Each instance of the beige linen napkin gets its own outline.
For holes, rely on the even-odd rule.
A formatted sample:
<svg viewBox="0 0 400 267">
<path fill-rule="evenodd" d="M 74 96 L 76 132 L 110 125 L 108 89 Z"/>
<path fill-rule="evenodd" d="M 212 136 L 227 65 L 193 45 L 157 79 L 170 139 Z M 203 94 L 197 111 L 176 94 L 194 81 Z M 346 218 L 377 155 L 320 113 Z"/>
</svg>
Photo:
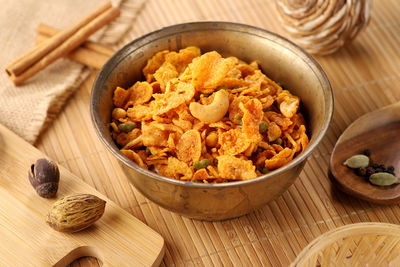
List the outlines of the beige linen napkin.
<svg viewBox="0 0 400 267">
<path fill-rule="evenodd" d="M 67 59 L 60 59 L 38 74 L 25 82 L 22 86 L 16 87 L 12 84 L 4 70 L 5 65 L 32 48 L 35 44 L 36 28 L 39 23 L 47 24 L 59 29 L 64 29 L 74 24 L 104 2 L 96 0 L 56 0 L 52 1 L 20 0 L 16 1 L 0 0 L 1 7 L 0 12 L 0 42 L 1 46 L 0 55 L 0 107 L 0 123 L 6 126 L 29 142 L 34 143 L 39 134 L 60 110 L 65 102 L 71 94 L 82 82 L 87 76 L 88 72 L 86 67 Z M 141 10 L 144 0 L 112 0 L 113 5 L 120 7 L 121 15 L 116 20 L 93 35 L 91 39 L 107 45 L 111 45 L 119 41 L 132 25 L 137 14 Z"/>
</svg>

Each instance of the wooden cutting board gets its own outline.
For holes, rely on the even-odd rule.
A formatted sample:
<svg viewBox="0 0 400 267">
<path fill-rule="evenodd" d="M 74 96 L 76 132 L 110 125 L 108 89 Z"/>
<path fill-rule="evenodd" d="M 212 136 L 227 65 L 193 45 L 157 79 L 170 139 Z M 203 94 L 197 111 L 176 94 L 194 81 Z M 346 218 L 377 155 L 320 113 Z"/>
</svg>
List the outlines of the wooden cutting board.
<svg viewBox="0 0 400 267">
<path fill-rule="evenodd" d="M 6 128 L 0 124 L 0 238 L 1 242 L 0 251 L 0 266 L 65 266 L 77 258 L 84 256 L 94 256 L 101 260 L 104 266 L 159 266 L 164 254 L 164 240 L 160 235 L 136 218 L 105 197 L 64 168 L 60 166 L 60 181 L 59 190 L 56 197 L 52 199 L 40 198 L 30 184 L 27 176 L 30 165 L 40 158 L 46 157 L 42 153 Z M 48 226 L 45 222 L 45 217 L 51 205 L 58 199 L 72 193 L 87 193 L 95 195 L 107 201 L 105 212 L 101 219 L 90 227 L 80 232 L 69 234 L 57 232 Z"/>
</svg>

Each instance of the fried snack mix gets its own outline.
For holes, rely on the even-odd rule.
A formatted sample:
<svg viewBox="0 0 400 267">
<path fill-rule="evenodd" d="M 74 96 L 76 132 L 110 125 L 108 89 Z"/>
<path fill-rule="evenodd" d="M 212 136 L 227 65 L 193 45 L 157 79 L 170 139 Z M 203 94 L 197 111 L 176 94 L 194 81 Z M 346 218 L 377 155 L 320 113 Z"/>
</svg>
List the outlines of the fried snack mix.
<svg viewBox="0 0 400 267">
<path fill-rule="evenodd" d="M 292 94 L 263 74 L 256 61 L 248 64 L 234 57 L 223 58 L 218 52 L 213 51 L 202 54 L 198 47 L 188 47 L 177 52 L 165 50 L 157 53 L 149 60 L 143 70 L 145 81 L 138 81 L 127 89 L 116 87 L 113 97 L 114 108 L 111 122 L 112 136 L 122 153 L 141 167 L 157 172 L 161 175 L 184 181 L 207 183 L 216 183 L 252 179 L 285 165 L 305 149 L 309 141 L 304 118 L 299 111 L 300 98 Z"/>
</svg>

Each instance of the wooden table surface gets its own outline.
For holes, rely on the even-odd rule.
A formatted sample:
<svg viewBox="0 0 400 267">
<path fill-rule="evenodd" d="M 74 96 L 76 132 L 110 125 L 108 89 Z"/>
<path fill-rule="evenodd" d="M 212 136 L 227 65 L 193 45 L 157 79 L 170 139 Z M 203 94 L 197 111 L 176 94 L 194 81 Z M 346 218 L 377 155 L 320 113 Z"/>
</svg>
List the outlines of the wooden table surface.
<svg viewBox="0 0 400 267">
<path fill-rule="evenodd" d="M 363 114 L 389 104 L 400 101 L 400 21 L 398 17 L 400 6 L 397 0 L 378 0 L 372 2 L 372 21 L 351 45 L 331 56 L 315 57 L 326 72 L 334 89 L 335 105 L 334 118 L 326 137 L 309 159 L 299 178 L 284 194 L 264 207 L 248 215 L 236 219 L 220 222 L 205 222 L 188 219 L 170 212 L 148 201 L 130 185 L 116 161 L 97 138 L 90 119 L 89 108 L 90 91 L 96 72 L 95 70 L 69 101 L 65 108 L 47 131 L 42 134 L 36 146 L 92 186 L 161 234 L 166 242 L 166 251 L 162 266 L 288 266 L 307 244 L 321 234 L 342 225 L 360 222 L 377 221 L 400 224 L 400 205 L 383 206 L 375 205 L 348 196 L 335 189 L 328 178 L 328 165 L 331 151 L 338 137 L 350 123 Z M 271 0 L 256 0 L 242 1 L 204 0 L 174 1 L 151 0 L 146 3 L 123 42 L 127 41 L 164 26 L 187 21 L 208 20 L 221 20 L 241 22 L 265 28 L 282 34 Z M 97 266 L 97 261 L 91 257 L 74 262 L 71 266 Z"/>
</svg>

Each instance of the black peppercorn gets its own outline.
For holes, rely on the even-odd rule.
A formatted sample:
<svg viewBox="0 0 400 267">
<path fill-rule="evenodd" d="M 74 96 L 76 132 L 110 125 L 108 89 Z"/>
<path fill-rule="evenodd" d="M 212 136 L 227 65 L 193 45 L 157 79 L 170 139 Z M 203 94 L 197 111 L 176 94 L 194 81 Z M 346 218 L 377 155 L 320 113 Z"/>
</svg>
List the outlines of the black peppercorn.
<svg viewBox="0 0 400 267">
<path fill-rule="evenodd" d="M 389 165 L 386 169 L 386 171 L 392 174 L 394 174 L 394 167 L 390 165 L 390 167 Z"/>
<path fill-rule="evenodd" d="M 368 177 L 373 174 L 375 173 L 375 169 L 372 167 L 367 167 L 366 170 L 366 176 Z"/>
<path fill-rule="evenodd" d="M 367 168 L 363 167 L 356 169 L 356 171 L 357 175 L 362 176 L 366 176 L 367 172 Z"/>
</svg>

